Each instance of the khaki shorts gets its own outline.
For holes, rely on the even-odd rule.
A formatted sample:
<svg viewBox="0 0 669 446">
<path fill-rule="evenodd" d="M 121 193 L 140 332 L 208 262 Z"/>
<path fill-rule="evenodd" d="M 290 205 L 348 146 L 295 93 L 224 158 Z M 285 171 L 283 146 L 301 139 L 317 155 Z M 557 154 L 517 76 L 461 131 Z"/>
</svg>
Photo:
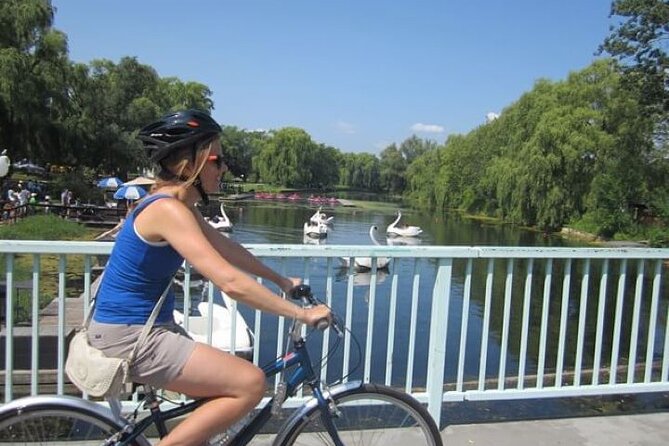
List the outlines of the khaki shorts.
<svg viewBox="0 0 669 446">
<path fill-rule="evenodd" d="M 190 338 L 183 328 L 173 323 L 166 325 L 157 325 L 153 327 L 144 344 L 140 348 L 130 369 L 130 379 L 134 382 L 151 385 L 158 388 L 162 388 L 179 376 L 195 348 L 196 342 Z M 88 330 L 88 338 L 90 345 L 101 350 L 106 355 L 112 357 L 128 357 L 139 338 L 144 326 L 140 325 L 102 323 L 91 320 Z"/>
</svg>

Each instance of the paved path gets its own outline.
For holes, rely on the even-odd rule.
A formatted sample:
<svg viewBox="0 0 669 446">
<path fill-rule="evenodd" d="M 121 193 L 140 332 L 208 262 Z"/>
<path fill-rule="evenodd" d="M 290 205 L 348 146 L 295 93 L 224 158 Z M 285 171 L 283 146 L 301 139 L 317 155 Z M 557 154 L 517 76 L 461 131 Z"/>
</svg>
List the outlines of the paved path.
<svg viewBox="0 0 669 446">
<path fill-rule="evenodd" d="M 442 430 L 442 438 L 445 446 L 617 446 L 669 446 L 669 412 L 649 414 L 604 416 L 524 421 L 452 425 Z M 252 440 L 251 446 L 271 446 L 275 435 L 259 435 Z M 400 441 L 396 442 L 391 441 L 385 446 L 412 446 Z M 156 444 L 158 439 L 150 439 L 152 444 Z M 314 445 L 323 443 L 316 441 Z"/>
<path fill-rule="evenodd" d="M 579 445 L 588 446 L 669 446 L 669 412 L 647 414 L 602 416 L 543 420 L 520 421 L 458 425 L 447 426 L 441 433 L 445 446 L 469 446 L 484 445 L 507 446 L 575 446 Z"/>
</svg>

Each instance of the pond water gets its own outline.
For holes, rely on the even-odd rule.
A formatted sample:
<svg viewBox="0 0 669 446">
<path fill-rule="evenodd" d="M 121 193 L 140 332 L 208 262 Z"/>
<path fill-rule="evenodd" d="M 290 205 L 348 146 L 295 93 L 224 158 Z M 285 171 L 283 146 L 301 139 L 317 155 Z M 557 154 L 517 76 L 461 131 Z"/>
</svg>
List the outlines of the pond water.
<svg viewBox="0 0 669 446">
<path fill-rule="evenodd" d="M 331 207 L 327 206 L 322 209 L 327 215 L 335 217 L 333 229 L 324 240 L 317 241 L 304 239 L 303 232 L 303 225 L 319 206 L 298 203 L 252 200 L 225 203 L 225 211 L 235 225 L 230 237 L 241 243 L 271 243 L 275 244 L 314 243 L 333 245 L 359 245 L 372 244 L 369 235 L 370 225 L 376 225 L 379 229 L 379 242 L 386 244 L 385 229 L 396 217 L 396 213 L 400 206 L 385 203 L 377 209 L 369 209 L 339 206 Z M 578 242 L 569 242 L 557 236 L 546 236 L 541 233 L 520 229 L 514 226 L 491 223 L 465 218 L 456 214 L 446 214 L 438 216 L 427 213 L 402 208 L 402 223 L 421 227 L 424 231 L 415 243 L 422 245 L 440 245 L 463 246 L 479 245 L 498 246 L 578 246 Z M 219 212 L 219 203 L 213 202 L 202 212 L 206 215 L 213 216 Z"/>
<path fill-rule="evenodd" d="M 370 311 L 374 309 L 371 380 L 382 383 L 385 377 L 392 278 L 397 274 L 397 318 L 394 323 L 395 341 L 393 357 L 406 358 L 409 347 L 409 326 L 406 315 L 410 312 L 414 270 L 419 270 L 421 275 L 419 292 L 416 355 L 413 364 L 407 364 L 406 359 L 392 362 L 392 384 L 403 387 L 409 367 L 413 366 L 413 384 L 418 387 L 425 385 L 432 291 L 437 265 L 431 259 L 395 259 L 388 272 L 378 270 L 376 296 L 370 296 L 371 273 L 357 273 L 353 279 L 353 311 L 350 328 L 362 346 L 366 345 Z M 315 243 L 326 245 L 373 245 L 368 229 L 373 225 L 379 228 L 378 243 L 387 244 L 385 229 L 395 218 L 398 207 L 389 203 L 370 209 L 343 207 L 324 207 L 323 211 L 335 218 L 332 230 L 325 239 L 316 240 L 303 236 L 303 225 L 316 210 L 318 206 L 296 203 L 251 200 L 225 203 L 225 211 L 235 226 L 229 237 L 243 244 L 292 244 Z M 579 243 L 507 225 L 488 223 L 451 214 L 437 216 L 403 208 L 403 223 L 422 227 L 424 233 L 414 241 L 415 245 L 546 247 L 579 246 Z M 283 260 L 267 259 L 268 265 L 284 274 L 306 278 L 318 295 L 323 295 L 329 269 L 334 272 L 332 307 L 338 314 L 345 314 L 348 273 L 335 259 L 329 263 L 324 259 L 287 258 Z M 474 266 L 466 348 L 465 379 L 474 380 L 478 377 L 483 319 L 486 260 L 475 260 Z M 454 264 L 447 342 L 446 382 L 453 382 L 456 378 L 464 283 L 464 262 Z M 488 358 L 486 376 L 496 376 L 502 347 L 504 292 L 507 263 L 503 260 L 496 263 L 490 330 L 491 334 L 487 347 Z M 556 262 L 554 273 L 556 278 L 552 284 L 546 368 L 554 368 L 556 363 L 562 288 L 561 273 L 563 265 Z M 526 374 L 536 373 L 539 344 L 542 278 L 537 277 L 534 281 L 527 357 Z M 573 365 L 576 347 L 579 305 L 579 287 L 582 265 L 574 260 L 569 313 L 565 367 Z M 519 368 L 519 334 L 522 323 L 523 293 L 516 293 L 511 302 L 508 353 L 506 368 L 510 376 Z M 261 339 L 256 348 L 260 349 L 260 364 L 273 359 L 277 345 L 277 318 L 263 315 Z M 614 342 L 610 325 L 614 311 L 613 302 L 607 301 L 607 328 L 602 344 L 602 358 L 609 357 Z M 588 326 L 594 326 L 597 307 L 597 283 L 593 283 L 588 308 Z M 336 379 L 342 371 L 341 351 L 330 360 L 328 379 Z M 595 336 L 587 336 L 585 340 L 584 368 L 593 362 Z M 515 280 L 523 280 L 527 264 L 522 258 L 513 265 Z M 627 291 L 624 305 L 625 323 L 630 323 L 633 300 Z M 219 212 L 219 203 L 215 202 L 203 210 L 204 215 L 213 216 Z M 240 310 L 251 327 L 254 323 L 254 313 L 242 306 Z M 352 378 L 361 378 L 365 369 L 363 364 L 352 373 Z M 641 311 L 642 321 L 649 314 L 649 302 L 644 302 Z M 658 340 L 663 331 L 667 321 L 661 319 L 656 331 Z M 660 314 L 667 315 L 667 298 L 663 294 Z M 612 272 L 609 287 L 615 290 L 616 274 Z M 629 340 L 623 332 L 621 345 L 629 345 Z M 543 272 L 545 265 L 538 261 L 534 267 Z M 592 277 L 597 277 L 597 266 L 593 266 Z M 646 347 L 642 338 L 639 351 Z M 662 344 L 655 351 L 662 353 Z"/>
</svg>

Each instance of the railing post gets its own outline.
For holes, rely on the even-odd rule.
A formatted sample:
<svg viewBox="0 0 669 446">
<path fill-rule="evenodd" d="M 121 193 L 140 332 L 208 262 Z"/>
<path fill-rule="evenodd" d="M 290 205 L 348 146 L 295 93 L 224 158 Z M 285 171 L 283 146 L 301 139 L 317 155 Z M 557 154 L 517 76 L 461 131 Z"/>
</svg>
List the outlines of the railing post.
<svg viewBox="0 0 669 446">
<path fill-rule="evenodd" d="M 13 285 L 14 277 L 14 254 L 11 253 L 6 256 L 6 268 L 5 313 L 6 311 L 5 320 L 5 403 L 10 402 L 13 397 L 14 343 L 14 319 L 13 321 L 14 307 Z"/>
<path fill-rule="evenodd" d="M 439 426 L 443 395 L 443 387 L 446 351 L 446 341 L 448 325 L 448 316 L 453 262 L 452 258 L 440 258 L 433 291 L 431 315 L 426 389 L 428 396 L 428 411 Z"/>
</svg>

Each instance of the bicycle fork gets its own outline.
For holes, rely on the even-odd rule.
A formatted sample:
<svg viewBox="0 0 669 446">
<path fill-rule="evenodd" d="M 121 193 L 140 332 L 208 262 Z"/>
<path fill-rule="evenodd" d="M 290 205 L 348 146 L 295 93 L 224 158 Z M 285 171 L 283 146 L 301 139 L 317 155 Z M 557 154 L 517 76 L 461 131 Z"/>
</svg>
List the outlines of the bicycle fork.
<svg viewBox="0 0 669 446">
<path fill-rule="evenodd" d="M 344 446 L 337 429 L 332 419 L 338 418 L 341 414 L 335 403 L 334 398 L 330 397 L 325 397 L 322 392 L 320 387 L 314 387 L 313 392 L 317 400 L 320 411 L 320 415 L 322 422 L 335 445 L 338 446 Z"/>
</svg>

